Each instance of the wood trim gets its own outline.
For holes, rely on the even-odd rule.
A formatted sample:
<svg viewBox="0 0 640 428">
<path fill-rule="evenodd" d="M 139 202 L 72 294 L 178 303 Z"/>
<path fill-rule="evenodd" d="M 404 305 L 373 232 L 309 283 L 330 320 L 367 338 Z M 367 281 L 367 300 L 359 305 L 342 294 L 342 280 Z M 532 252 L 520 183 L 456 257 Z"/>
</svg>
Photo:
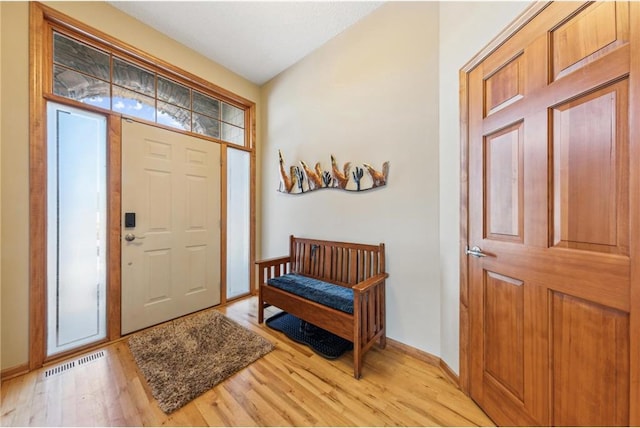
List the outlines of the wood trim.
<svg viewBox="0 0 640 428">
<path fill-rule="evenodd" d="M 459 389 L 461 389 L 459 376 L 449 367 L 449 365 L 440 358 L 434 355 L 398 341 L 387 337 L 386 340 L 389 347 L 394 349 L 411 357 L 441 369 L 445 378 L 453 384 Z"/>
<path fill-rule="evenodd" d="M 460 288 L 459 331 L 460 372 L 459 385 L 465 393 L 469 394 L 469 364 L 467 352 L 469 339 L 469 328 L 467 312 L 468 304 L 468 259 L 465 252 L 468 244 L 468 150 L 468 72 L 460 71 L 460 85 L 459 89 L 460 103 L 460 186 L 460 240 L 459 247 L 460 277 L 459 284 Z"/>
<path fill-rule="evenodd" d="M 460 389 L 459 377 L 455 373 L 444 360 L 440 359 L 440 363 L 439 366 L 446 376 L 456 387 Z"/>
<path fill-rule="evenodd" d="M 640 243 L 637 239 L 640 235 L 640 167 L 637 162 L 632 161 L 629 166 L 630 170 L 630 187 L 629 191 L 630 223 L 629 233 L 632 238 L 630 242 L 630 345 L 629 349 L 630 355 L 630 381 L 629 412 L 629 426 L 636 426 L 640 425 L 640 399 Z M 630 44 L 632 49 L 630 53 L 629 108 L 629 136 L 629 159 L 640 159 L 640 129 L 634 120 L 640 117 L 640 3 L 634 2 L 629 2 L 630 12 Z"/>
<path fill-rule="evenodd" d="M 462 67 L 461 71 L 468 72 L 474 68 L 498 48 L 507 40 L 529 22 L 551 3 L 547 1 L 534 1 L 501 32 L 495 37 L 481 50 L 470 60 Z"/>
<path fill-rule="evenodd" d="M 248 148 L 253 149 L 257 148 L 256 147 L 256 107 L 253 103 L 248 110 L 249 112 L 249 129 L 250 129 L 249 133 L 250 139 L 249 143 Z"/>
<path fill-rule="evenodd" d="M 45 57 L 43 42 L 44 15 L 42 9 L 32 2 L 29 9 L 30 14 L 29 27 L 30 36 L 29 41 L 29 95 L 30 99 L 29 110 L 30 117 L 29 150 L 29 201 L 30 205 L 29 224 L 29 248 L 30 253 L 29 276 L 29 357 L 28 368 L 32 370 L 41 367 L 44 361 L 45 355 L 46 297 L 46 241 L 46 219 L 44 215 L 46 208 L 46 104 L 42 94 L 43 90 L 42 86 Z"/>
<path fill-rule="evenodd" d="M 121 193 L 122 189 L 121 176 L 121 146 L 122 142 L 121 117 L 112 113 L 108 118 L 108 145 L 107 152 L 108 184 L 107 182 L 109 239 L 107 251 L 107 263 L 108 267 L 107 278 L 107 336 L 109 340 L 117 340 L 121 335 L 121 229 L 122 225 L 121 216 Z"/>
<path fill-rule="evenodd" d="M 69 350 L 57 353 L 46 358 L 42 366 L 48 366 L 77 355 L 81 355 L 106 346 L 112 342 L 108 335 L 107 331 L 107 336 L 103 339 L 74 348 Z M 113 341 L 117 341 L 120 338 L 115 338 Z"/>
<path fill-rule="evenodd" d="M 441 359 L 438 357 L 425 351 L 420 350 L 411 346 L 398 341 L 387 337 L 387 345 L 397 350 L 421 361 L 440 368 Z"/>
<path fill-rule="evenodd" d="M 68 98 L 56 95 L 52 93 L 47 93 L 46 91 L 41 95 L 47 101 L 56 102 L 54 103 L 62 104 L 98 114 L 106 116 L 112 115 L 117 117 L 121 117 L 122 115 L 113 111 L 99 107 L 87 104 Z"/>
<path fill-rule="evenodd" d="M 256 260 L 256 151 L 253 149 L 249 155 L 249 168 L 251 176 L 249 178 L 249 218 L 250 216 L 249 225 L 249 290 L 250 294 L 255 295 L 257 292 L 258 287 L 256 283 L 256 271 L 254 268 Z"/>
<path fill-rule="evenodd" d="M 29 372 L 29 363 L 25 363 L 20 365 L 4 369 L 0 373 L 0 381 L 5 381 L 18 376 L 25 374 Z"/>
<path fill-rule="evenodd" d="M 251 149 L 250 158 L 250 228 L 249 271 L 249 289 L 250 293 L 255 295 L 257 293 L 256 272 L 254 268 L 256 257 L 256 215 L 257 217 L 256 186 L 257 158 L 256 153 L 256 109 L 254 104 L 249 110 L 250 118 L 250 145 Z"/>
</svg>

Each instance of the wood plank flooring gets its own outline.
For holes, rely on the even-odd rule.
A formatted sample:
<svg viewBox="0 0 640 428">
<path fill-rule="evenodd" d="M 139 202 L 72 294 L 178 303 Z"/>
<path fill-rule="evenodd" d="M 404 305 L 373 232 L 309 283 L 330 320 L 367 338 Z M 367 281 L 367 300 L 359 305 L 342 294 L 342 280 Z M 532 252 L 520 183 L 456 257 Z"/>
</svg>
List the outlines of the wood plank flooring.
<svg viewBox="0 0 640 428">
<path fill-rule="evenodd" d="M 217 309 L 242 325 L 262 335 L 277 345 L 276 349 L 170 415 L 166 415 L 157 405 L 124 340 L 101 348 L 106 356 L 45 378 L 45 371 L 61 364 L 56 364 L 3 382 L 1 386 L 1 426 L 327 426 L 450 426 L 493 425 L 492 421 L 465 395 L 446 378 L 440 369 L 390 346 L 383 350 L 376 347 L 366 354 L 361 380 L 352 377 L 352 353 L 347 353 L 337 360 L 327 360 L 278 332 L 257 324 L 256 298 L 248 298 Z"/>
</svg>

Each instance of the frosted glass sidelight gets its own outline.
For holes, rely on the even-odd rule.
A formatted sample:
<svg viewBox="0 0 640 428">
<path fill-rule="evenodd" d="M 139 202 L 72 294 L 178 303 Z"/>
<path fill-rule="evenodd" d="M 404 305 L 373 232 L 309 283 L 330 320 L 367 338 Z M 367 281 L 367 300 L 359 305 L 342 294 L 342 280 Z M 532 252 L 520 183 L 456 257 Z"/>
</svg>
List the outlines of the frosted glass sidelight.
<svg viewBox="0 0 640 428">
<path fill-rule="evenodd" d="M 250 182 L 250 153 L 239 149 L 227 148 L 227 276 L 226 281 L 227 287 L 227 298 L 232 298 L 249 292 L 250 283 L 249 279 L 250 267 Z"/>
<path fill-rule="evenodd" d="M 104 116 L 49 102 L 47 114 L 48 127 L 47 156 L 47 355 L 52 355 L 106 338 L 106 235 L 107 231 L 106 186 L 106 120 Z"/>
</svg>

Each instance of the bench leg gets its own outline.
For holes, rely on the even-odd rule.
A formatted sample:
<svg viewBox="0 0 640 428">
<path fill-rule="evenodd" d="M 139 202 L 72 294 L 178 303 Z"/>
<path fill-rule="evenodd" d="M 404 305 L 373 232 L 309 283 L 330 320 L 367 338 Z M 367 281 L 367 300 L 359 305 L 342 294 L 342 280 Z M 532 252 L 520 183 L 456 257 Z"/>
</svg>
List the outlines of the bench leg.
<svg viewBox="0 0 640 428">
<path fill-rule="evenodd" d="M 361 375 L 362 365 L 362 356 L 361 351 L 359 346 L 355 346 L 355 343 L 354 346 L 354 376 L 356 379 L 360 379 Z"/>
<path fill-rule="evenodd" d="M 354 358 L 354 377 L 359 380 L 361 376 L 362 363 L 363 357 L 362 352 L 361 329 L 361 325 L 356 317 L 354 320 L 355 323 L 354 328 L 353 352 Z"/>
<path fill-rule="evenodd" d="M 258 299 L 258 323 L 261 324 L 264 322 L 264 303 L 262 295 L 262 286 L 259 286 Z"/>
<path fill-rule="evenodd" d="M 379 344 L 380 348 L 384 349 L 386 346 L 386 333 L 384 333 L 380 336 L 379 340 Z"/>
</svg>

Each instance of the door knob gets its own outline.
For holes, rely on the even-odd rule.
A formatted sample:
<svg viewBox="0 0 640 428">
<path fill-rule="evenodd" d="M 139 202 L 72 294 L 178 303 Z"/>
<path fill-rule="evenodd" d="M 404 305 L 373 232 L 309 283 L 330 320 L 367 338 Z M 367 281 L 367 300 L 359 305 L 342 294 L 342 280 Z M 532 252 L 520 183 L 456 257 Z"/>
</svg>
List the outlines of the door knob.
<svg viewBox="0 0 640 428">
<path fill-rule="evenodd" d="M 124 237 L 125 240 L 129 242 L 131 242 L 135 240 L 136 239 L 143 239 L 146 237 L 144 236 L 137 236 L 132 233 L 127 233 Z"/>
<path fill-rule="evenodd" d="M 488 255 L 484 253 L 483 253 L 480 247 L 476 246 L 475 246 L 470 249 L 469 250 L 468 245 L 465 250 L 465 254 L 467 255 L 471 255 L 475 257 L 485 257 Z"/>
</svg>

